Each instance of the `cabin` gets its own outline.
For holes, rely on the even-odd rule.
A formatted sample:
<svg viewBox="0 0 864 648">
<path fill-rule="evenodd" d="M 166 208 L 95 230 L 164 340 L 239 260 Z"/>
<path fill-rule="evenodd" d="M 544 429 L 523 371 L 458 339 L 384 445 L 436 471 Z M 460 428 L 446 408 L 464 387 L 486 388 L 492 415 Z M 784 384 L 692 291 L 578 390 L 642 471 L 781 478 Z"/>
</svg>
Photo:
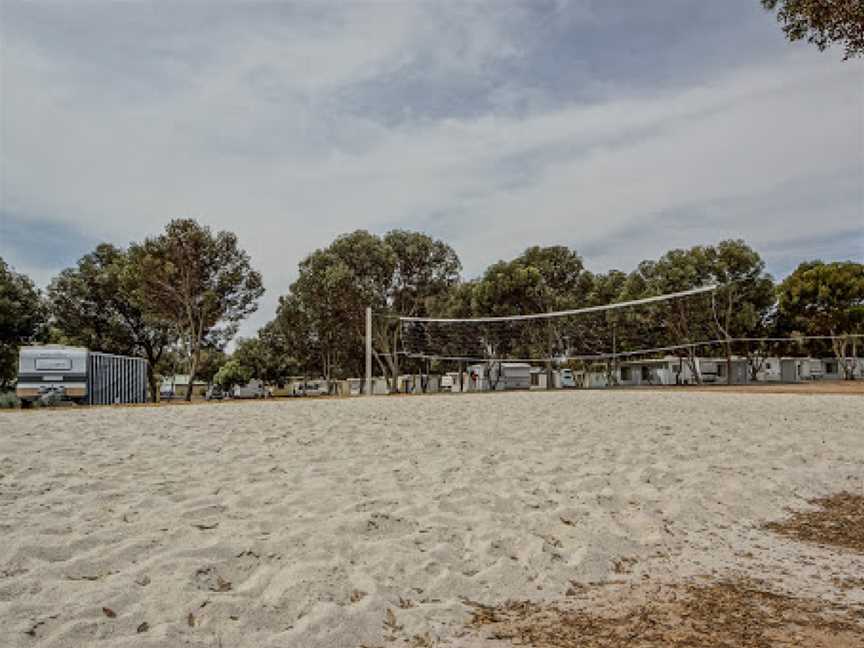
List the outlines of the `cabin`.
<svg viewBox="0 0 864 648">
<path fill-rule="evenodd" d="M 345 395 L 354 396 L 359 396 L 365 394 L 364 384 L 366 379 L 360 378 L 349 378 L 346 382 L 347 386 Z M 372 391 L 373 395 L 385 395 L 389 393 L 388 381 L 383 377 L 372 377 Z"/>
<path fill-rule="evenodd" d="M 531 367 L 528 363 L 508 362 L 494 362 L 489 363 L 470 365 L 468 369 L 468 391 L 496 391 L 526 389 L 531 389 Z"/>
<path fill-rule="evenodd" d="M 750 367 L 749 363 L 745 358 L 733 357 L 730 362 L 725 358 L 701 358 L 697 360 L 700 376 L 703 384 L 726 384 L 741 385 L 750 383 Z M 731 366 L 731 381 L 727 374 Z"/>
<path fill-rule="evenodd" d="M 659 359 L 625 360 L 619 363 L 618 372 L 618 384 L 631 386 L 638 385 L 673 385 L 682 383 L 681 376 L 685 369 L 683 360 L 676 357 L 667 357 Z M 689 376 L 689 364 L 685 373 Z"/>
<path fill-rule="evenodd" d="M 552 389 L 559 389 L 576 388 L 576 383 L 574 373 L 570 368 L 552 369 Z M 548 375 L 548 370 L 544 367 L 531 366 L 530 371 L 530 389 L 535 390 L 543 390 L 547 389 Z"/>
</svg>

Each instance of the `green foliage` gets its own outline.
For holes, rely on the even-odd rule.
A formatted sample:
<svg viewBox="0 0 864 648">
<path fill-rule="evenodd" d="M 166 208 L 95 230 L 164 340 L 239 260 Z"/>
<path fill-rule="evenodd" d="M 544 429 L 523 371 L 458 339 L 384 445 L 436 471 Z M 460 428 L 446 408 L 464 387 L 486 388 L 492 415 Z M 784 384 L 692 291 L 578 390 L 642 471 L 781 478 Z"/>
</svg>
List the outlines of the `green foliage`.
<svg viewBox="0 0 864 648">
<path fill-rule="evenodd" d="M 762 0 L 763 7 L 771 12 L 777 9 L 777 19 L 790 42 L 805 39 L 823 51 L 832 43 L 842 44 L 845 49 L 844 60 L 864 54 L 864 2 L 860 0 Z"/>
<path fill-rule="evenodd" d="M 474 289 L 474 309 L 476 315 L 508 315 L 547 312 L 574 307 L 585 302 L 591 287 L 591 276 L 585 272 L 582 260 L 575 251 L 563 246 L 541 247 L 536 246 L 527 249 L 523 254 L 511 261 L 499 261 L 488 268 Z"/>
<path fill-rule="evenodd" d="M 226 391 L 237 385 L 245 385 L 253 377 L 251 369 L 242 365 L 237 359 L 232 358 L 226 361 L 221 367 L 215 375 L 213 381 L 217 384 L 223 387 Z"/>
<path fill-rule="evenodd" d="M 52 338 L 56 342 L 83 346 L 93 350 L 124 355 L 136 355 L 147 359 L 151 397 L 155 400 L 158 390 L 155 370 L 167 348 L 176 340 L 176 326 L 171 319 L 152 311 L 143 293 L 142 270 L 136 258 L 129 253 L 108 243 L 102 243 L 92 252 L 82 257 L 75 267 L 64 269 L 50 284 L 48 292 L 53 319 Z"/>
<path fill-rule="evenodd" d="M 15 272 L 0 257 L 0 390 L 13 382 L 17 373 L 17 356 L 19 347 L 33 342 L 46 332 L 47 312 L 39 291 L 27 276 Z"/>
<path fill-rule="evenodd" d="M 461 264 L 455 252 L 449 245 L 420 233 L 401 230 L 394 230 L 384 235 L 383 242 L 392 252 L 395 258 L 395 269 L 388 279 L 386 294 L 389 309 L 393 312 L 406 316 L 420 316 L 428 314 L 431 306 L 437 299 L 444 295 L 458 282 Z"/>
<path fill-rule="evenodd" d="M 224 231 L 213 234 L 209 228 L 189 219 L 171 221 L 163 234 L 132 246 L 129 251 L 136 266 L 140 269 L 141 293 L 153 314 L 173 323 L 180 334 L 187 356 L 190 377 L 197 377 L 203 348 L 207 346 L 220 347 L 236 333 L 238 323 L 257 308 L 257 301 L 264 291 L 261 275 L 251 268 L 249 255 L 239 247 L 236 234 Z M 191 397 L 191 380 L 186 399 Z"/>
<path fill-rule="evenodd" d="M 0 392 L 0 409 L 12 409 L 20 407 L 20 402 L 14 392 Z"/>
<path fill-rule="evenodd" d="M 848 336 L 852 334 L 864 334 L 864 264 L 852 262 L 823 263 L 819 260 L 801 263 L 796 270 L 780 284 L 777 290 L 779 324 L 787 330 L 820 335 Z M 857 349 L 862 341 L 852 337 L 840 337 L 831 341 L 832 350 L 837 358 L 845 361 L 850 346 L 853 357 L 857 356 Z M 848 378 L 852 375 L 851 368 L 842 362 Z"/>
<path fill-rule="evenodd" d="M 249 370 L 250 377 L 262 380 L 266 383 L 284 385 L 290 376 L 297 374 L 298 368 L 297 363 L 288 350 L 275 322 L 270 322 L 259 330 L 256 338 L 239 338 L 232 358 Z"/>
<path fill-rule="evenodd" d="M 778 286 L 778 305 L 781 317 L 800 330 L 815 334 L 829 333 L 839 334 L 860 332 L 864 326 L 861 313 L 864 308 L 864 264 L 851 262 L 824 263 L 819 260 L 801 263 L 797 269 Z"/>
<path fill-rule="evenodd" d="M 620 344 L 622 349 L 652 348 L 718 338 L 727 340 L 725 347 L 727 359 L 733 354 L 729 338 L 749 336 L 759 332 L 769 316 L 774 303 L 772 278 L 764 271 L 764 263 L 758 253 L 740 240 L 725 240 L 713 246 L 695 246 L 687 250 L 671 250 L 656 261 L 643 261 L 623 284 L 622 299 L 632 299 L 683 291 L 710 284 L 718 286 L 710 302 L 695 300 L 677 300 L 659 307 L 640 310 L 635 319 L 620 329 Z M 694 374 L 696 350 L 690 350 L 688 357 Z"/>
<path fill-rule="evenodd" d="M 423 315 L 431 312 L 457 282 L 461 266 L 457 256 L 450 246 L 419 233 L 394 229 L 381 238 L 362 229 L 339 237 L 327 248 L 314 251 L 299 264 L 299 278 L 293 283 L 288 294 L 281 298 L 276 318 L 258 335 L 266 347 L 281 358 L 276 366 L 263 366 L 260 370 L 272 376 L 280 376 L 291 370 L 307 373 L 319 373 L 325 377 L 360 375 L 364 367 L 363 341 L 365 330 L 365 308 L 372 307 L 376 314 Z M 381 352 L 377 360 L 391 378 L 399 373 L 398 344 L 399 327 L 380 319 L 376 331 L 376 348 Z"/>
<path fill-rule="evenodd" d="M 204 346 L 201 351 L 201 355 L 196 374 L 196 378 L 208 383 L 214 382 L 214 377 L 224 364 L 228 361 L 228 357 L 221 348 L 209 346 Z"/>
</svg>

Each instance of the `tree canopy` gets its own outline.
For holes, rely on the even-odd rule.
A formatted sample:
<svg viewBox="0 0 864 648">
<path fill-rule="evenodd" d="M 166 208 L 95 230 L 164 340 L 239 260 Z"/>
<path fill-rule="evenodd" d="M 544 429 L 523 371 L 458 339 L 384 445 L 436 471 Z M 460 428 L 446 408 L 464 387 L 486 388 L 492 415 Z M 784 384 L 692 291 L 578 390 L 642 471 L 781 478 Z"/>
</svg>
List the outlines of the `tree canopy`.
<svg viewBox="0 0 864 648">
<path fill-rule="evenodd" d="M 39 291 L 27 276 L 16 272 L 0 257 L 0 388 L 6 388 L 14 381 L 17 371 L 17 353 L 19 347 L 33 342 L 45 332 L 46 318 L 47 313 Z"/>
<path fill-rule="evenodd" d="M 852 334 L 864 334 L 864 264 L 852 262 L 824 263 L 820 261 L 803 262 L 777 287 L 778 316 L 787 329 L 815 335 L 825 335 L 840 336 L 832 341 L 832 348 L 838 359 L 844 360 L 850 345 L 857 351 L 859 341 Z M 844 363 L 845 370 L 849 373 L 851 368 Z"/>
<path fill-rule="evenodd" d="M 844 59 L 849 59 L 864 54 L 864 2 L 860 0 L 762 0 L 763 7 L 770 11 L 777 10 L 777 19 L 788 39 L 794 41 L 805 39 L 816 46 L 820 50 L 826 50 L 833 42 L 844 46 Z"/>
<path fill-rule="evenodd" d="M 203 347 L 208 344 L 217 347 L 234 336 L 239 322 L 257 309 L 257 299 L 264 293 L 261 275 L 251 267 L 249 255 L 240 248 L 235 234 L 225 231 L 215 233 L 190 218 L 170 221 L 163 234 L 130 246 L 130 254 L 140 271 L 141 291 L 152 313 L 176 324 L 187 356 L 190 376 L 196 377 Z M 191 399 L 192 382 L 190 378 L 186 399 Z"/>
<path fill-rule="evenodd" d="M 148 379 L 152 400 L 158 395 L 157 368 L 166 351 L 176 340 L 176 325 L 173 320 L 150 309 L 143 293 L 141 281 L 142 269 L 128 252 L 107 243 L 103 243 L 80 259 L 75 267 L 64 269 L 51 283 L 48 292 L 55 334 L 59 334 L 64 341 L 107 353 L 142 356 L 148 360 Z"/>
</svg>

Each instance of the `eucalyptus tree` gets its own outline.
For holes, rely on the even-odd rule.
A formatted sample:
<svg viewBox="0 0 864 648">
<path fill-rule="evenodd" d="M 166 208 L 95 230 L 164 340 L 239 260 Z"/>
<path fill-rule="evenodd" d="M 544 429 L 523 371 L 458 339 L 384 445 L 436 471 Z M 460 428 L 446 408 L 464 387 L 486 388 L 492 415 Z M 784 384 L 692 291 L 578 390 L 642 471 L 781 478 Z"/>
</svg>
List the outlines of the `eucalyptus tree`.
<svg viewBox="0 0 864 648">
<path fill-rule="evenodd" d="M 177 327 L 172 320 L 152 310 L 142 290 L 142 270 L 127 251 L 107 243 L 102 243 L 80 259 L 75 266 L 61 271 L 49 285 L 48 292 L 54 332 L 66 342 L 104 352 L 145 357 L 148 362 L 148 380 L 151 399 L 155 401 L 158 397 L 157 370 L 168 349 L 177 341 Z"/>
<path fill-rule="evenodd" d="M 170 222 L 162 234 L 130 247 L 130 253 L 141 274 L 142 294 L 151 313 L 174 324 L 181 338 L 187 356 L 190 379 L 185 400 L 191 399 L 193 381 L 198 372 L 202 351 L 207 344 L 218 347 L 236 333 L 239 322 L 256 310 L 258 300 L 264 291 L 261 275 L 252 268 L 249 255 L 240 247 L 236 234 L 226 231 L 214 232 L 191 219 L 179 219 Z"/>
<path fill-rule="evenodd" d="M 824 263 L 818 260 L 801 263 L 778 287 L 778 315 L 788 328 L 815 335 L 832 335 L 831 347 L 849 379 L 854 376 L 854 365 L 858 360 L 858 348 L 862 341 L 857 335 L 864 335 L 864 264 L 850 261 L 844 262 Z M 852 362 L 847 362 L 850 350 Z"/>
<path fill-rule="evenodd" d="M 27 275 L 16 272 L 0 257 L 0 389 L 6 388 L 14 381 L 17 371 L 17 353 L 20 346 L 33 342 L 44 332 L 47 318 L 46 308 L 39 291 Z"/>
</svg>

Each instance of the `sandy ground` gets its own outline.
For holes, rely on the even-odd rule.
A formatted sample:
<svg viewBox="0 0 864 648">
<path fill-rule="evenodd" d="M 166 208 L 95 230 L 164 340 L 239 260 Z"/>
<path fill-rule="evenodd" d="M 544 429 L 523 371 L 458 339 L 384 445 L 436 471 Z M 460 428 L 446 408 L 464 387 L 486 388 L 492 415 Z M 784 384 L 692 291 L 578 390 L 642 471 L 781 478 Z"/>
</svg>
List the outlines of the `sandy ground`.
<svg viewBox="0 0 864 648">
<path fill-rule="evenodd" d="M 472 645 L 463 626 L 471 614 L 465 600 L 492 604 L 509 599 L 546 600 L 590 583 L 694 582 L 735 577 L 757 579 L 778 592 L 854 606 L 864 604 L 864 554 L 800 542 L 765 531 L 764 523 L 808 507 L 807 500 L 840 491 L 861 492 L 864 487 L 864 400 L 860 396 L 658 391 L 568 392 L 242 403 L 154 408 L 101 408 L 0 414 L 0 646 L 258 646 L 347 647 L 397 645 Z"/>
<path fill-rule="evenodd" d="M 629 389 L 655 389 L 660 390 L 725 392 L 755 394 L 823 394 L 852 395 L 864 395 L 864 380 L 847 381 L 843 380 L 820 380 L 811 382 L 797 383 L 756 383 L 745 385 L 721 385 L 723 384 L 680 386 L 635 387 Z"/>
</svg>

